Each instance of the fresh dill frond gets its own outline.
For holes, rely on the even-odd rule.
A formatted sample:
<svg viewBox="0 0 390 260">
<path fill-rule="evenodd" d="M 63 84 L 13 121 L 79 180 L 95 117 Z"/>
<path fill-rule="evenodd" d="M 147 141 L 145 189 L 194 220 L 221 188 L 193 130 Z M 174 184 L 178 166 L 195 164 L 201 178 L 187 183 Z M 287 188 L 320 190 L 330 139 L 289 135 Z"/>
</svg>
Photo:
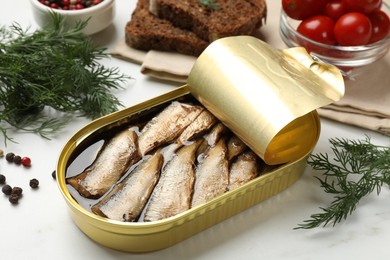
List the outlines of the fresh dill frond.
<svg viewBox="0 0 390 260">
<path fill-rule="evenodd" d="M 326 193 L 332 194 L 334 199 L 328 207 L 320 207 L 322 212 L 311 215 L 309 219 L 298 225 L 297 229 L 309 229 L 330 224 L 335 225 L 345 219 L 355 211 L 360 200 L 374 191 L 379 195 L 381 189 L 384 184 L 390 185 L 390 147 L 379 146 L 372 144 L 370 138 L 367 137 L 363 140 L 354 140 L 334 138 L 329 140 L 331 144 L 331 149 L 334 155 L 331 160 L 328 154 L 316 154 L 309 157 L 308 164 L 315 170 L 322 171 L 323 178 L 316 177 Z"/>
<path fill-rule="evenodd" d="M 215 0 L 198 0 L 199 4 L 203 5 L 206 8 L 212 11 L 218 10 L 220 8 L 218 2 Z"/>
<path fill-rule="evenodd" d="M 118 110 L 122 105 L 118 99 L 112 94 L 111 90 L 123 88 L 119 85 L 130 78 L 120 73 L 117 68 L 108 68 L 101 64 L 100 60 L 109 56 L 105 48 L 96 47 L 90 38 L 82 33 L 83 28 L 87 25 L 87 21 L 81 21 L 70 28 L 64 26 L 64 18 L 52 12 L 52 22 L 47 27 L 31 33 L 16 23 L 7 28 L 1 27 L 0 34 L 0 130 L 5 140 L 13 140 L 7 133 L 10 127 L 19 130 L 36 133 L 46 138 L 62 128 L 67 120 L 63 118 L 53 118 L 42 116 L 42 112 L 47 108 L 70 114 L 76 114 L 90 118 L 96 118 Z"/>
</svg>

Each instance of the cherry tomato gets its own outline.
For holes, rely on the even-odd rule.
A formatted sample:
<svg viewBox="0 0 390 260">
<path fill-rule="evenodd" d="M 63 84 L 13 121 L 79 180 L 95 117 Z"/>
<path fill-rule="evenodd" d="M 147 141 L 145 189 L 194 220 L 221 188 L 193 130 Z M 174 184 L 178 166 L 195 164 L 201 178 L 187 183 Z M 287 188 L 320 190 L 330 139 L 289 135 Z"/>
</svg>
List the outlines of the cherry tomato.
<svg viewBox="0 0 390 260">
<path fill-rule="evenodd" d="M 330 45 L 335 45 L 336 43 L 334 36 L 334 28 L 335 24 L 332 19 L 326 16 L 322 15 L 316 15 L 302 21 L 298 26 L 297 31 L 301 34 L 314 41 Z"/>
<path fill-rule="evenodd" d="M 331 0 L 325 5 L 323 14 L 329 17 L 336 22 L 341 16 L 347 12 L 347 9 L 345 3 L 341 0 Z"/>
<path fill-rule="evenodd" d="M 286 14 L 290 17 L 297 20 L 302 20 L 314 15 L 320 14 L 325 5 L 329 0 L 282 0 L 282 7 Z"/>
<path fill-rule="evenodd" d="M 361 13 L 353 12 L 345 14 L 339 18 L 334 27 L 334 34 L 335 38 L 340 45 L 345 46 L 353 46 L 364 45 L 368 43 L 371 37 L 372 32 L 372 28 L 371 23 L 367 16 Z"/>
<path fill-rule="evenodd" d="M 380 8 L 382 4 L 382 0 L 342 0 L 345 4 L 347 7 L 348 11 L 353 12 L 358 12 L 362 13 L 367 14 L 371 13 L 372 11 L 380 9 Z"/>
<path fill-rule="evenodd" d="M 372 34 L 369 43 L 372 43 L 380 40 L 388 36 L 390 32 L 390 20 L 386 13 L 380 10 L 376 10 L 369 14 L 368 17 L 371 22 L 372 26 Z"/>
</svg>

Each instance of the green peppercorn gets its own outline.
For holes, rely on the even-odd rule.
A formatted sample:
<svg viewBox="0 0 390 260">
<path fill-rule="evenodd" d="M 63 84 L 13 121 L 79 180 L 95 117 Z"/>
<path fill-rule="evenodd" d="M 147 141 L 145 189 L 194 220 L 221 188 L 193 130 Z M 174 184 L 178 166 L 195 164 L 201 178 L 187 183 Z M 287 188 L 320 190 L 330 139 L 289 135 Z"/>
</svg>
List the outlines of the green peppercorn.
<svg viewBox="0 0 390 260">
<path fill-rule="evenodd" d="M 9 202 L 12 204 L 17 204 L 20 197 L 18 194 L 10 194 L 9 198 Z"/>
<path fill-rule="evenodd" d="M 16 194 L 20 196 L 22 194 L 23 190 L 22 188 L 16 186 L 12 188 L 12 190 L 11 194 Z"/>
<path fill-rule="evenodd" d="M 9 162 L 13 162 L 15 155 L 14 153 L 10 152 L 11 153 L 7 153 L 6 156 L 6 160 Z"/>
<path fill-rule="evenodd" d="M 30 187 L 34 189 L 38 188 L 39 184 L 39 181 L 38 180 L 34 178 L 35 179 L 31 179 L 29 183 Z"/>
<path fill-rule="evenodd" d="M 7 184 L 8 185 L 4 185 L 2 188 L 2 192 L 6 195 L 10 195 L 12 192 L 12 188 L 11 186 Z"/>
<path fill-rule="evenodd" d="M 0 174 L 0 184 L 5 184 L 6 180 L 6 177 L 2 174 Z"/>
</svg>

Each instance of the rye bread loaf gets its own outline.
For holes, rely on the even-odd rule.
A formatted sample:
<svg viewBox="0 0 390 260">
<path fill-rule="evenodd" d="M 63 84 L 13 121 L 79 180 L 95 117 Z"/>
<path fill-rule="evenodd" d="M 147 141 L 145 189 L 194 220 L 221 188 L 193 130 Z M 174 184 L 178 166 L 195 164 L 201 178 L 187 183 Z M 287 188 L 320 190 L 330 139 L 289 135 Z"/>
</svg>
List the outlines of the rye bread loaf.
<svg viewBox="0 0 390 260">
<path fill-rule="evenodd" d="M 206 41 L 211 42 L 217 39 L 229 36 L 244 35 L 250 35 L 261 26 L 266 17 L 267 11 L 265 0 L 215 0 L 218 7 L 216 10 L 211 10 L 199 3 L 199 0 L 188 0 L 184 1 L 170 0 L 150 0 L 150 12 L 161 19 L 165 19 L 171 22 L 174 26 L 191 31 Z"/>
<path fill-rule="evenodd" d="M 195 34 L 192 32 L 175 27 L 169 21 L 158 18 L 149 12 L 149 0 L 138 0 L 137 5 L 131 16 L 131 20 L 126 24 L 125 31 L 125 40 L 127 45 L 133 48 L 147 51 L 152 49 L 164 51 L 171 51 L 193 56 L 199 56 L 202 51 L 208 46 L 209 42 L 201 39 Z"/>
</svg>

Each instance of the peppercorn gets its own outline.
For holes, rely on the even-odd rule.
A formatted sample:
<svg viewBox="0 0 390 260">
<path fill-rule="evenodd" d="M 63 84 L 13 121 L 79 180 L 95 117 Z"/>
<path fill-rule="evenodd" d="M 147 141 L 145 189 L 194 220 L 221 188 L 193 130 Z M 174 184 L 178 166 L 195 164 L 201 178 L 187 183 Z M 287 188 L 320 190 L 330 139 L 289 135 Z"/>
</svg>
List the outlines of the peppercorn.
<svg viewBox="0 0 390 260">
<path fill-rule="evenodd" d="M 56 173 L 55 169 L 52 173 L 52 177 L 55 181 L 56 179 Z"/>
<path fill-rule="evenodd" d="M 22 188 L 16 186 L 12 188 L 11 194 L 16 194 L 20 196 L 22 194 L 23 190 Z"/>
<path fill-rule="evenodd" d="M 11 194 L 9 197 L 9 202 L 12 204 L 17 204 L 20 197 L 18 194 Z"/>
<path fill-rule="evenodd" d="M 21 157 L 19 155 L 15 155 L 13 159 L 13 162 L 18 165 L 22 164 L 21 163 Z"/>
<path fill-rule="evenodd" d="M 12 192 L 12 188 L 11 186 L 7 184 L 8 185 L 4 185 L 2 188 L 2 192 L 6 195 L 10 195 Z"/>
<path fill-rule="evenodd" d="M 29 183 L 30 187 L 34 189 L 38 188 L 39 184 L 39 181 L 38 180 L 34 178 L 35 179 L 31 179 Z"/>
<path fill-rule="evenodd" d="M 0 174 L 0 184 L 5 184 L 6 180 L 6 177 L 2 174 Z"/>
<path fill-rule="evenodd" d="M 90 7 L 98 4 L 104 1 L 102 0 L 53 0 L 37 0 L 42 4 L 54 9 L 67 10 L 78 10 Z"/>
<path fill-rule="evenodd" d="M 4 156 L 4 152 L 1 148 L 0 150 L 0 157 L 3 157 Z"/>
<path fill-rule="evenodd" d="M 32 166 L 31 165 L 31 159 L 28 157 L 23 157 L 21 160 L 21 164 L 26 167 Z"/>
<path fill-rule="evenodd" d="M 10 152 L 6 154 L 6 160 L 9 162 L 13 162 L 15 155 L 14 153 Z"/>
</svg>

